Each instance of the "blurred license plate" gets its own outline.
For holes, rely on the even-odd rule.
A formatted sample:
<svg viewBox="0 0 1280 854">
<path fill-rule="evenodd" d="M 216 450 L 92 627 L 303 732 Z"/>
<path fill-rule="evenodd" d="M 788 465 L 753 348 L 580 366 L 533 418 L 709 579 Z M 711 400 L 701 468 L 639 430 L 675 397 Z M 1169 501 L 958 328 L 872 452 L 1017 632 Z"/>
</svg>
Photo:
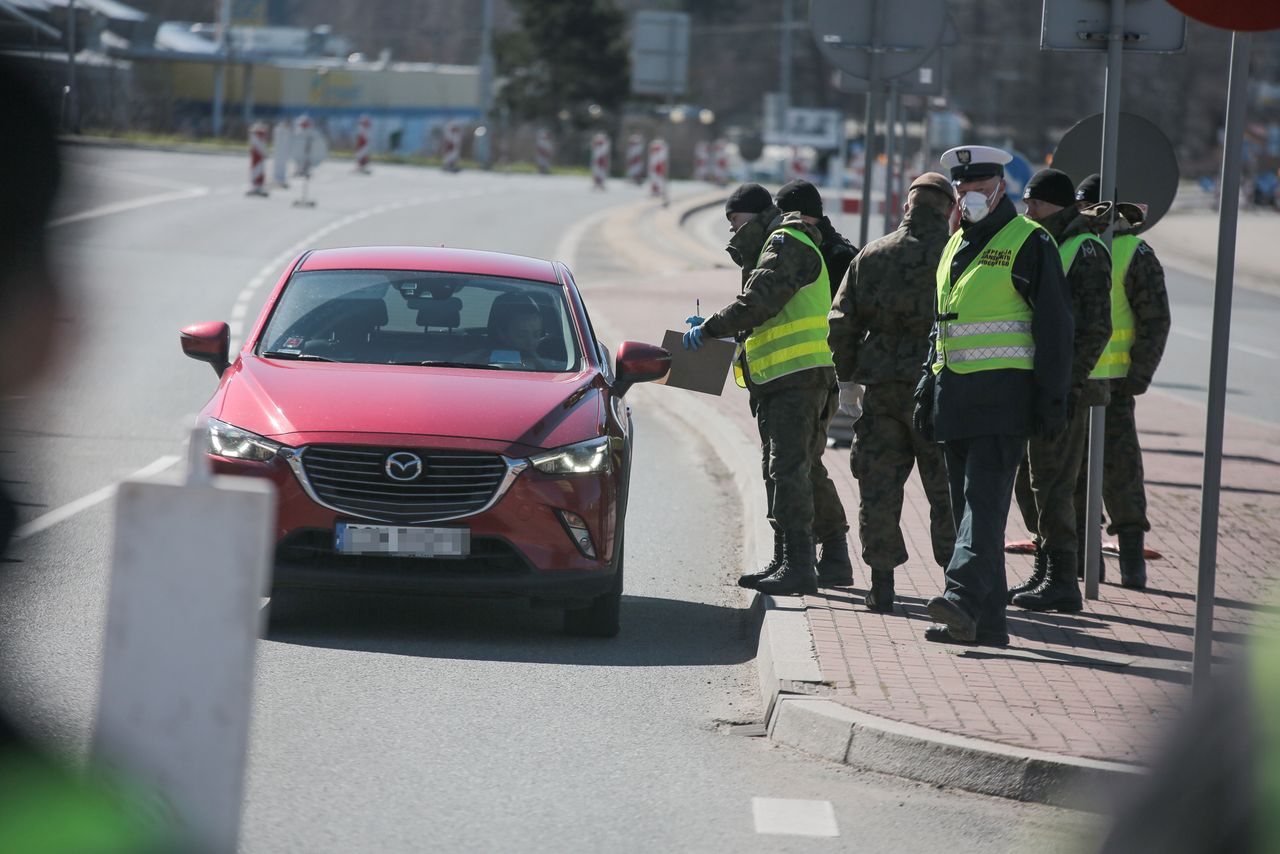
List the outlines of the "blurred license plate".
<svg viewBox="0 0 1280 854">
<path fill-rule="evenodd" d="M 465 557 L 469 555 L 470 545 L 470 531 L 465 528 L 404 527 L 360 524 L 337 523 L 335 535 L 335 551 L 344 554 L 379 554 L 412 557 Z"/>
</svg>

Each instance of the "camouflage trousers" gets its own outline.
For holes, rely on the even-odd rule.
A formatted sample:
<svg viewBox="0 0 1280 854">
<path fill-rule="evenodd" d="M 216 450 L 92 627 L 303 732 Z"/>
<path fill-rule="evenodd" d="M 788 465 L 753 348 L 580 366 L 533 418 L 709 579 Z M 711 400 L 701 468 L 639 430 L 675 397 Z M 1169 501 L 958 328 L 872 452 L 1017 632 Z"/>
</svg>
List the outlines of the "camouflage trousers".
<svg viewBox="0 0 1280 854">
<path fill-rule="evenodd" d="M 1089 425 L 1090 406 L 1081 405 L 1076 407 L 1063 433 L 1053 439 L 1031 438 L 1027 443 L 1027 450 L 1015 481 L 1015 496 L 1026 527 L 1046 551 L 1080 553 L 1079 545 L 1085 509 L 1082 494 L 1077 501 L 1078 480 L 1083 470 Z"/>
<path fill-rule="evenodd" d="M 749 404 L 757 422 L 762 452 L 762 470 L 766 491 L 768 519 L 775 532 L 803 530 L 811 532 L 817 542 L 847 533 L 848 525 L 841 500 L 823 464 L 827 427 L 835 413 L 838 399 L 835 389 L 801 389 L 752 396 Z"/>
<path fill-rule="evenodd" d="M 866 385 L 862 415 L 855 423 L 850 459 L 851 471 L 859 486 L 859 534 L 863 561 L 874 569 L 892 569 L 905 563 L 908 557 L 901 529 L 901 516 L 905 484 L 913 468 L 917 469 L 930 505 L 930 530 L 933 556 L 939 566 L 945 568 L 951 560 L 956 535 L 950 500 L 948 479 L 941 446 L 920 436 L 913 427 L 914 385 L 906 382 L 885 382 Z"/>
<path fill-rule="evenodd" d="M 1119 393 L 1113 388 L 1105 417 L 1103 472 L 1103 502 L 1108 521 L 1107 532 L 1113 535 L 1123 532 L 1145 532 L 1150 530 L 1147 511 L 1142 453 L 1137 434 L 1135 415 L 1135 397 Z M 1083 506 L 1087 477 L 1087 465 L 1082 465 L 1077 492 L 1081 506 L 1079 516 L 1083 519 Z"/>
</svg>

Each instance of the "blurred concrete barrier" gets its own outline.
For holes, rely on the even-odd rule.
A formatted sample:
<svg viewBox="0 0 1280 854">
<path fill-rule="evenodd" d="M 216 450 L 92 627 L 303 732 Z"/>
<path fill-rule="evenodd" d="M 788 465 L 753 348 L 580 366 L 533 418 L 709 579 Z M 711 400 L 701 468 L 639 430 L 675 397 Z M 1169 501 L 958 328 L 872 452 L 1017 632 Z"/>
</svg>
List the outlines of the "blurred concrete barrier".
<svg viewBox="0 0 1280 854">
<path fill-rule="evenodd" d="M 249 734 L 255 649 L 261 621 L 260 598 L 267 591 L 275 520 L 275 488 L 266 480 L 211 475 L 205 455 L 205 430 L 193 433 L 187 474 L 122 482 L 117 493 L 115 536 L 102 667 L 102 676 L 93 749 L 95 760 L 126 775 L 164 799 L 187 836 L 211 851 L 234 851 L 237 847 Z"/>
</svg>

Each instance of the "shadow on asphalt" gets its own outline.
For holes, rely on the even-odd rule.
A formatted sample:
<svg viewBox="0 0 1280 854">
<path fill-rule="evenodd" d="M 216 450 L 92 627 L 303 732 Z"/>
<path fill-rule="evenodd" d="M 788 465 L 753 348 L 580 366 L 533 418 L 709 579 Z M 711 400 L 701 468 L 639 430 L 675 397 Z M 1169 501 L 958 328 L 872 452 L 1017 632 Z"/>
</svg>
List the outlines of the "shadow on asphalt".
<svg viewBox="0 0 1280 854">
<path fill-rule="evenodd" d="M 268 641 L 321 648 L 432 658 L 600 666 L 679 666 L 740 664 L 755 657 L 760 619 L 758 609 L 738 609 L 692 602 L 639 596 L 622 596 L 622 632 L 614 639 L 575 638 L 562 634 L 560 610 L 533 607 L 521 600 L 379 596 L 306 591 L 278 592 L 269 605 Z"/>
</svg>

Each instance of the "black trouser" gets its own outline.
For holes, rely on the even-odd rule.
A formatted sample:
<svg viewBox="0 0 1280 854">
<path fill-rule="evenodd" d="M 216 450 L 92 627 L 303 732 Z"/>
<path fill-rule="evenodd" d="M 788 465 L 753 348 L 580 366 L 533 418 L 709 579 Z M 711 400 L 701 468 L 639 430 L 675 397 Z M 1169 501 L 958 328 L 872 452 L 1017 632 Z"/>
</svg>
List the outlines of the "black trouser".
<svg viewBox="0 0 1280 854">
<path fill-rule="evenodd" d="M 1004 536 L 1016 472 L 1025 448 L 1026 437 L 997 435 L 947 441 L 943 445 L 957 534 L 953 557 L 945 572 L 946 582 L 945 596 L 957 603 L 976 620 L 979 639 L 1007 637 L 1005 618 L 1007 599 L 1004 551 Z"/>
</svg>

